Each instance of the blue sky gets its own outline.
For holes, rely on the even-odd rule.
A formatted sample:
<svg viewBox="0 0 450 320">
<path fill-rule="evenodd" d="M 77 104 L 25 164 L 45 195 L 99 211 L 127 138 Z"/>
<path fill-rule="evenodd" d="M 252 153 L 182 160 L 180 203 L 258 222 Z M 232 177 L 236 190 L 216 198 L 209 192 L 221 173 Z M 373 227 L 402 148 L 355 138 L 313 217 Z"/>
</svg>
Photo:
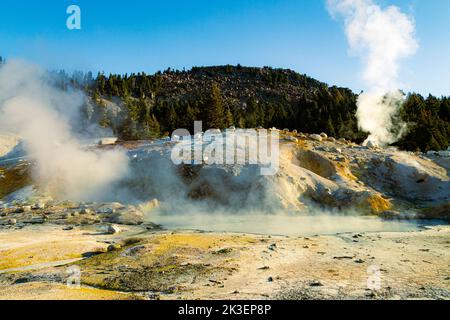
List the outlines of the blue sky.
<svg viewBox="0 0 450 320">
<path fill-rule="evenodd" d="M 129 0 L 125 1 L 87 0 L 2 0 L 0 6 L 0 55 L 10 58 L 19 57 L 36 62 L 50 69 L 85 70 L 126 73 L 143 71 L 150 73 L 170 67 L 179 69 L 202 65 L 237 64 L 252 66 L 268 66 L 288 68 L 304 73 L 331 84 L 346 86 L 358 91 L 364 88 L 361 78 L 361 66 L 358 59 L 349 55 L 342 23 L 331 19 L 325 7 L 325 0 Z M 450 0 L 376 0 L 382 5 L 394 4 L 400 6 L 402 10 L 415 17 L 420 48 L 415 56 L 405 61 L 401 72 L 402 82 L 410 86 L 405 89 L 425 94 L 450 95 Z M 82 11 L 82 29 L 69 31 L 66 27 L 66 8 L 71 4 L 78 4 Z"/>
</svg>

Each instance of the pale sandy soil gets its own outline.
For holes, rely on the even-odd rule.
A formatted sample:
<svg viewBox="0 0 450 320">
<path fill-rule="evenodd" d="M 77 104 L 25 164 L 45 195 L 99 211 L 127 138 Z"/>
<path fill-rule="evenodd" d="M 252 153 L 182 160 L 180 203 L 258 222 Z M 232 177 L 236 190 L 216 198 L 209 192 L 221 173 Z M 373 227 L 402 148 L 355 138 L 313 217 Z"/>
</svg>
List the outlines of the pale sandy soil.
<svg viewBox="0 0 450 320">
<path fill-rule="evenodd" d="M 165 231 L 151 232 L 142 227 L 128 227 L 123 232 L 116 235 L 107 235 L 97 232 L 94 226 L 78 228 L 64 232 L 61 226 L 44 224 L 39 226 L 28 226 L 20 230 L 0 229 L 0 299 L 138 299 L 142 298 L 159 299 L 450 299 L 450 226 L 439 226 L 423 231 L 395 233 L 371 233 L 308 237 L 275 237 L 245 234 L 209 233 L 186 231 L 173 232 Z M 81 289 L 67 287 L 67 268 L 75 265 L 81 269 Z M 375 290 L 368 290 L 368 278 L 376 276 L 379 270 L 379 287 Z M 110 243 L 122 244 L 121 248 L 111 252 L 104 252 Z"/>
</svg>

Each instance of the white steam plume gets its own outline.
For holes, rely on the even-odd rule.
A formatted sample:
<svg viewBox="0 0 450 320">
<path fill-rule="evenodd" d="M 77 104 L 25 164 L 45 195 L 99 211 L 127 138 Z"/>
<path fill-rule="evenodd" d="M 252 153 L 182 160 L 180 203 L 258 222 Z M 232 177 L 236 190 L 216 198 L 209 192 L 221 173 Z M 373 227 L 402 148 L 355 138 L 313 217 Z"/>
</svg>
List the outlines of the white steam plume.
<svg viewBox="0 0 450 320">
<path fill-rule="evenodd" d="M 345 24 L 346 34 L 351 51 L 360 57 L 364 65 L 363 78 L 369 88 L 368 92 L 361 94 L 358 100 L 358 107 L 357 116 L 361 129 L 370 133 L 368 141 L 381 145 L 385 145 L 396 142 L 405 131 L 405 125 L 393 120 L 403 102 L 404 96 L 399 90 L 401 84 L 398 80 L 399 74 L 400 60 L 414 54 L 418 48 L 418 44 L 415 38 L 415 24 L 412 18 L 401 12 L 397 6 L 390 6 L 383 9 L 372 0 L 327 0 L 328 11 L 333 15 L 343 15 Z"/>
<path fill-rule="evenodd" d="M 93 200 L 102 195 L 115 182 L 124 176 L 128 170 L 128 159 L 125 152 L 114 150 L 100 153 L 86 150 L 72 133 L 71 124 L 77 123 L 73 119 L 78 119 L 79 109 L 83 102 L 83 96 L 80 92 L 72 91 L 62 91 L 50 85 L 47 73 L 36 66 L 20 61 L 11 61 L 0 68 L 0 131 L 7 131 L 18 135 L 23 139 L 26 152 L 35 162 L 33 169 L 33 179 L 55 198 L 75 200 Z"/>
</svg>

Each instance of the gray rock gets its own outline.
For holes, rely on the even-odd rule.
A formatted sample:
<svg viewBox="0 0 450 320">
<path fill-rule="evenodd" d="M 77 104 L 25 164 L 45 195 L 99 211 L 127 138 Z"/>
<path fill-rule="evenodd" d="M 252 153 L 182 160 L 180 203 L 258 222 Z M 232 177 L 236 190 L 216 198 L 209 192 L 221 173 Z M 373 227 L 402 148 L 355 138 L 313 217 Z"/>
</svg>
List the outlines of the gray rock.
<svg viewBox="0 0 450 320">
<path fill-rule="evenodd" d="M 137 245 L 137 246 L 132 247 L 124 251 L 121 255 L 124 256 L 133 256 L 137 254 L 141 251 L 145 249 L 145 246 L 141 245 Z"/>
<path fill-rule="evenodd" d="M 37 216 L 39 217 L 32 217 L 31 220 L 28 221 L 28 223 L 33 224 L 43 224 L 46 220 L 46 218 L 41 216 Z"/>
<path fill-rule="evenodd" d="M 92 212 L 93 211 L 89 208 L 82 208 L 80 212 L 80 214 L 91 214 Z"/>
<path fill-rule="evenodd" d="M 39 203 L 41 202 L 34 204 L 32 208 L 34 210 L 40 210 L 45 209 L 45 204 L 43 203 Z"/>
<path fill-rule="evenodd" d="M 109 225 L 106 230 L 107 233 L 110 234 L 115 234 L 121 232 L 121 230 L 118 226 L 110 225 Z"/>
<path fill-rule="evenodd" d="M 320 282 L 321 281 L 316 280 L 313 280 L 309 282 L 309 286 L 314 287 L 319 287 L 324 285 Z"/>
<path fill-rule="evenodd" d="M 142 212 L 134 207 L 130 206 L 130 207 L 122 211 L 116 212 L 112 214 L 111 214 L 107 217 L 107 221 L 111 223 L 126 225 L 139 225 L 143 223 L 144 221 L 144 216 Z"/>
<path fill-rule="evenodd" d="M 107 249 L 108 252 L 116 251 L 121 249 L 121 245 L 117 244 L 112 244 L 108 246 Z"/>
<path fill-rule="evenodd" d="M 10 225 L 16 225 L 17 224 L 17 220 L 15 219 L 9 219 L 7 223 Z"/>
<path fill-rule="evenodd" d="M 292 136 L 287 136 L 286 139 L 288 141 L 297 142 L 298 140 L 298 139 Z"/>
<path fill-rule="evenodd" d="M 310 137 L 311 139 L 316 141 L 321 142 L 323 141 L 323 138 L 319 135 L 315 134 L 311 134 Z"/>
</svg>

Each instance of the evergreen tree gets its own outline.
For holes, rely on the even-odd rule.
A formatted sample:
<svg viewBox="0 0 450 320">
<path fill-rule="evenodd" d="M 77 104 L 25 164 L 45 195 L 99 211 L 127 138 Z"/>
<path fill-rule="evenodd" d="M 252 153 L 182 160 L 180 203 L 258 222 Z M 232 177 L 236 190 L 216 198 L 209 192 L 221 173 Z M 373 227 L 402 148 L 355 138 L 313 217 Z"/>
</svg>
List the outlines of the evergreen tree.
<svg viewBox="0 0 450 320">
<path fill-rule="evenodd" d="M 212 87 L 209 102 L 207 108 L 207 124 L 208 128 L 212 128 L 223 129 L 226 127 L 226 121 L 225 110 L 223 104 L 222 95 L 219 87 L 217 84 L 213 84 Z"/>
</svg>

